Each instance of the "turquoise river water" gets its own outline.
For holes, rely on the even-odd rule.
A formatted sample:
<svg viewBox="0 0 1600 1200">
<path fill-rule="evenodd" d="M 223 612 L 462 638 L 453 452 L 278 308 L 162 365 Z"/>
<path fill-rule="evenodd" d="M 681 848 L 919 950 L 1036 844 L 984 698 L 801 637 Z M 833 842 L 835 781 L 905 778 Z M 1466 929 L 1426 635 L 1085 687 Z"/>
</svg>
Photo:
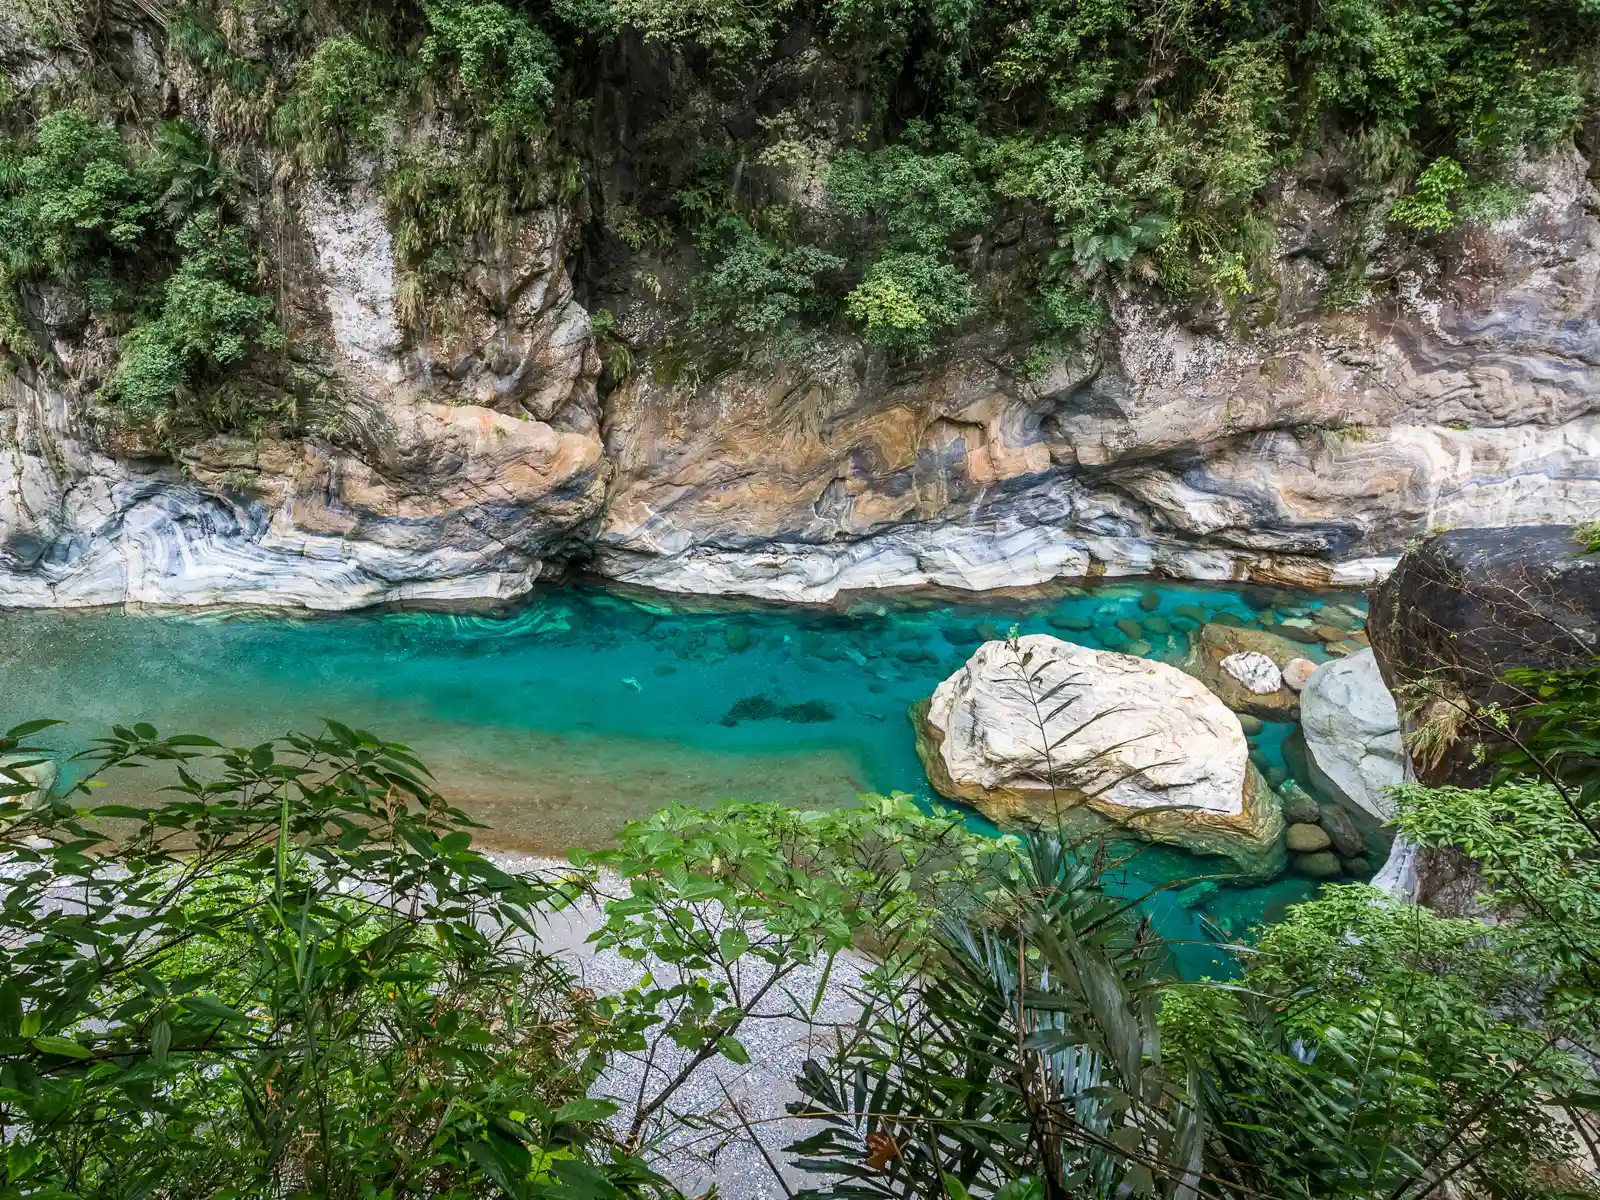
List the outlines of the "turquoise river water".
<svg viewBox="0 0 1600 1200">
<path fill-rule="evenodd" d="M 489 824 L 491 845 L 553 855 L 570 845 L 602 845 L 620 823 L 676 800 L 711 801 L 730 796 L 812 807 L 849 803 L 858 793 L 900 790 L 933 800 L 914 747 L 908 713 L 983 640 L 1017 628 L 1178 662 L 1200 618 L 1254 623 L 1336 602 L 1360 608 L 1362 597 L 1120 583 L 1092 589 L 1050 588 L 1018 596 L 876 598 L 825 611 L 731 603 L 699 604 L 573 585 L 545 589 L 515 611 L 499 614 L 377 612 L 323 618 L 227 611 L 171 612 L 20 610 L 0 612 L 0 728 L 40 715 L 70 720 L 56 745 L 75 749 L 115 722 L 149 721 L 164 732 L 203 732 L 233 744 L 253 741 L 333 717 L 412 745 L 431 766 L 447 795 Z M 1314 884 L 1288 875 L 1264 887 L 1223 889 L 1203 911 L 1238 933 L 1312 893 Z M 1126 867 L 1118 886 L 1131 892 L 1217 868 L 1172 849 L 1146 847 Z M 1150 901 L 1153 916 L 1170 938 L 1207 939 L 1197 911 L 1184 910 L 1167 891 Z M 1293 725 L 1270 722 L 1251 742 L 1268 774 L 1294 770 L 1283 744 Z M 1185 970 L 1206 970 L 1213 952 L 1197 946 Z"/>
</svg>

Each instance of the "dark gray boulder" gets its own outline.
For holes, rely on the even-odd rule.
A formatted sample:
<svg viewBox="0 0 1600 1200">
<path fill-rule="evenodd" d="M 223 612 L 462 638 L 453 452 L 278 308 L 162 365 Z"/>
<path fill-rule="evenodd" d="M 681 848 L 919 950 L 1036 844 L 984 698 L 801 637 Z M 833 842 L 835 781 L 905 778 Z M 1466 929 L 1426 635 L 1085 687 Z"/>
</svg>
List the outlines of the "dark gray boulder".
<svg viewBox="0 0 1600 1200">
<path fill-rule="evenodd" d="M 1390 578 L 1372 594 L 1367 630 L 1385 682 L 1399 704 L 1416 776 L 1425 783 L 1479 784 L 1488 770 L 1473 753 L 1483 733 L 1458 720 L 1462 708 L 1494 703 L 1511 713 L 1535 699 L 1527 689 L 1504 679 L 1511 668 L 1565 669 L 1592 666 L 1600 655 L 1600 555 L 1585 555 L 1572 525 L 1453 530 L 1429 538 L 1405 554 Z"/>
</svg>

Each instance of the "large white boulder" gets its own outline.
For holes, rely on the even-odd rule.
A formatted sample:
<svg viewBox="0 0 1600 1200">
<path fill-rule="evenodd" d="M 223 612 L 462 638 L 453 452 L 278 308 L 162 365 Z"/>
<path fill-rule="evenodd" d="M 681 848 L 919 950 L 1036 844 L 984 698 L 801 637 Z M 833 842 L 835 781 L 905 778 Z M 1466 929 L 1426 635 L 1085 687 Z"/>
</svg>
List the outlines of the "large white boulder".
<svg viewBox="0 0 1600 1200">
<path fill-rule="evenodd" d="M 1393 804 L 1385 789 L 1400 784 L 1404 776 L 1404 755 L 1397 708 L 1382 679 L 1371 648 L 1321 666 L 1312 675 L 1300 697 L 1302 723 L 1309 765 L 1316 784 L 1379 820 L 1393 817 Z"/>
<path fill-rule="evenodd" d="M 1281 808 L 1249 763 L 1249 751 L 1238 717 L 1198 680 L 1164 663 L 1084 647 L 1046 635 L 1029 635 L 1013 644 L 994 640 L 979 647 L 964 666 L 940 684 L 919 720 L 919 747 L 932 782 L 943 794 L 971 803 L 1003 825 L 1081 832 L 1086 823 L 1103 828 L 1107 821 L 1137 837 L 1180 845 L 1197 852 L 1230 856 L 1251 874 L 1272 874 L 1283 865 Z"/>
</svg>

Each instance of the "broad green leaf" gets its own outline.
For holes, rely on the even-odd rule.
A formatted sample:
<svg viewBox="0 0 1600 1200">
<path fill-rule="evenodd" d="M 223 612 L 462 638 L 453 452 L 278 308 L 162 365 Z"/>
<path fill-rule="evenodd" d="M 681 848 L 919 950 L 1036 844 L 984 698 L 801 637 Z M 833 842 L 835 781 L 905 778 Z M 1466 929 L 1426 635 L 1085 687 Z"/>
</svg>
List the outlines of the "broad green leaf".
<svg viewBox="0 0 1600 1200">
<path fill-rule="evenodd" d="M 41 1052 L 80 1060 L 95 1058 L 95 1051 L 72 1039 L 51 1035 L 43 1035 L 32 1038 L 32 1045 Z"/>
</svg>

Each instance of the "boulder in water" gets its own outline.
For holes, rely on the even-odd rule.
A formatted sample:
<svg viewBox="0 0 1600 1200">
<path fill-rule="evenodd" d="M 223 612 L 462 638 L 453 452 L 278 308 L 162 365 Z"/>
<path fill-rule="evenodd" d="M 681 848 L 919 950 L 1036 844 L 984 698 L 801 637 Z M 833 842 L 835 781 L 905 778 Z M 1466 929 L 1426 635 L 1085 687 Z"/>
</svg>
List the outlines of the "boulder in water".
<svg viewBox="0 0 1600 1200">
<path fill-rule="evenodd" d="M 1285 820 L 1291 824 L 1317 824 L 1321 815 L 1318 802 L 1292 779 L 1285 782 L 1278 790 L 1281 797 Z"/>
<path fill-rule="evenodd" d="M 1305 823 L 1296 823 L 1288 826 L 1286 833 L 1286 845 L 1289 852 L 1305 854 L 1315 853 L 1329 849 L 1333 843 L 1327 831 L 1317 824 Z"/>
<path fill-rule="evenodd" d="M 1364 649 L 1359 653 L 1319 667 L 1301 695 L 1301 716 L 1310 773 L 1317 788 L 1381 821 L 1393 816 L 1392 802 L 1384 790 L 1403 780 L 1403 750 L 1396 706 L 1384 683 L 1371 649 Z"/>
<path fill-rule="evenodd" d="M 1246 651 L 1225 657 L 1219 664 L 1222 669 L 1255 695 L 1269 695 L 1278 691 L 1283 685 L 1283 675 L 1277 665 L 1265 655 L 1254 651 Z"/>
<path fill-rule="evenodd" d="M 1200 679 L 1231 709 L 1271 720 L 1288 720 L 1297 716 L 1299 699 L 1294 692 L 1277 685 L 1265 692 L 1255 692 L 1222 664 L 1235 656 L 1263 656 L 1281 677 L 1281 668 L 1293 659 L 1305 656 L 1299 644 L 1269 632 L 1225 624 L 1219 620 L 1204 625 L 1192 639 L 1189 653 L 1183 664 L 1184 670 Z M 1264 684 L 1268 678 L 1263 672 L 1259 681 Z"/>
<path fill-rule="evenodd" d="M 1365 856 L 1367 850 L 1366 837 L 1353 817 L 1340 805 L 1329 804 L 1321 806 L 1319 816 L 1321 826 L 1329 836 L 1332 847 L 1343 859 L 1352 859 Z"/>
<path fill-rule="evenodd" d="M 1291 860 L 1293 868 L 1299 873 L 1310 878 L 1321 880 L 1338 878 L 1343 872 L 1343 867 L 1338 857 L 1330 851 L 1294 855 Z"/>
<path fill-rule="evenodd" d="M 1282 667 L 1283 684 L 1296 693 L 1302 692 L 1319 665 L 1305 658 L 1294 658 Z"/>
<path fill-rule="evenodd" d="M 1248 761 L 1248 747 L 1236 716 L 1198 681 L 1166 664 L 1080 646 L 1046 635 L 1029 635 L 1011 643 L 986 642 L 917 709 L 918 748 L 933 784 L 944 795 L 971 803 L 1003 826 L 1087 830 L 1111 824 L 1128 835 L 1233 859 L 1247 875 L 1271 876 L 1283 868 L 1282 813 L 1276 798 Z"/>
</svg>

